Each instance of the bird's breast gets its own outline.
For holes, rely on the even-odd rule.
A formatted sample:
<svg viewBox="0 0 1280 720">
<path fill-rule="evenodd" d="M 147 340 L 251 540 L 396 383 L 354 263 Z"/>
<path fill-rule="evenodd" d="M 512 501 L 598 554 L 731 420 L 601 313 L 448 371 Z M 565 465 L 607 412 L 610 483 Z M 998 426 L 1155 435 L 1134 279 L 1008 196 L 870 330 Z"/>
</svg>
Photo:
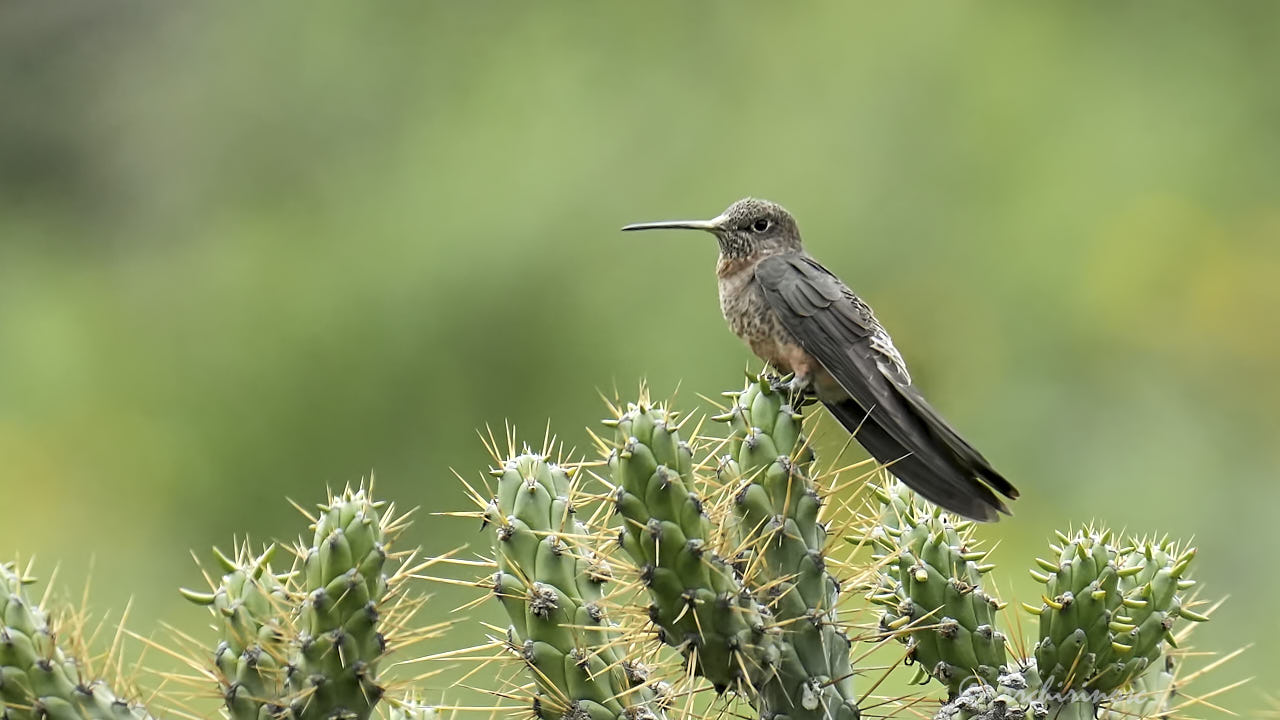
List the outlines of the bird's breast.
<svg viewBox="0 0 1280 720">
<path fill-rule="evenodd" d="M 719 296 L 722 314 L 732 331 L 741 338 L 748 341 L 748 335 L 757 332 L 758 316 L 767 309 L 765 301 L 754 281 L 753 267 L 722 260 L 717 268 Z"/>
<path fill-rule="evenodd" d="M 769 306 L 754 277 L 753 266 L 734 272 L 719 272 L 719 291 L 722 314 L 733 333 L 746 343 L 753 353 L 780 371 L 807 376 L 815 369 L 812 357 L 800 347 L 792 335 L 782 324 L 775 311 Z"/>
</svg>

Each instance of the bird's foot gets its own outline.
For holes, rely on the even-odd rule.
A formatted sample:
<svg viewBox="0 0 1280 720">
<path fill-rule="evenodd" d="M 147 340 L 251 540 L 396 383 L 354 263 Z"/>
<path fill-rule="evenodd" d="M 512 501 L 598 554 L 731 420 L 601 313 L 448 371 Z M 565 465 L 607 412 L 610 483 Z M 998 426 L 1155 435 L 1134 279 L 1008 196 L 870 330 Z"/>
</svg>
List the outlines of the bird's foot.
<svg viewBox="0 0 1280 720">
<path fill-rule="evenodd" d="M 782 392 L 789 391 L 792 383 L 794 382 L 794 375 L 789 374 L 784 375 L 765 370 L 758 376 L 760 380 L 767 382 L 769 387 L 772 392 Z"/>
<path fill-rule="evenodd" d="M 797 410 L 818 401 L 809 380 L 793 374 L 782 376 L 767 373 L 764 377 L 769 383 L 771 390 L 787 394 L 791 406 Z"/>
</svg>

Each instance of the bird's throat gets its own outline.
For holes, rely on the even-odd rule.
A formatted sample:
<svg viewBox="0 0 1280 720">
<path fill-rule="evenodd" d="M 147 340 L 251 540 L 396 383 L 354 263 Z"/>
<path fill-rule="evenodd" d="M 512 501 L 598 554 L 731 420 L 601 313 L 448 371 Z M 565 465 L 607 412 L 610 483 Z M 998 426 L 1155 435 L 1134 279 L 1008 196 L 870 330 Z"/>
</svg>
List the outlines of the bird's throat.
<svg viewBox="0 0 1280 720">
<path fill-rule="evenodd" d="M 741 258 L 728 256 L 721 254 L 718 260 L 716 270 L 717 277 L 723 281 L 751 273 L 757 261 L 753 258 Z"/>
</svg>

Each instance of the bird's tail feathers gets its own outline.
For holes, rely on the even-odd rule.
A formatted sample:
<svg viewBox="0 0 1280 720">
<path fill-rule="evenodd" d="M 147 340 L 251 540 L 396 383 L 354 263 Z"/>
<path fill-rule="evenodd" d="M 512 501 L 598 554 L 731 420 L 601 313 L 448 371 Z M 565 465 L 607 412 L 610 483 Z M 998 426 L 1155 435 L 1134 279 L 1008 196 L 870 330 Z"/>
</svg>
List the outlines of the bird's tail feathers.
<svg viewBox="0 0 1280 720">
<path fill-rule="evenodd" d="M 1015 499 L 1020 495 L 1015 487 L 994 469 L 990 463 L 971 445 L 961 437 L 957 432 L 924 398 L 921 394 L 910 388 L 911 392 L 902 393 L 920 417 L 937 437 L 960 461 L 964 465 L 980 476 L 993 488 L 1010 499 Z"/>
<path fill-rule="evenodd" d="M 1001 512 L 1008 514 L 1008 508 L 993 491 L 975 476 L 980 475 L 990 483 L 988 474 L 981 471 L 983 467 L 999 482 L 1014 493 L 1010 495 L 994 482 L 993 486 L 1010 497 L 1016 496 L 1016 490 L 983 460 L 978 467 L 961 461 L 953 452 L 910 451 L 896 440 L 876 421 L 875 414 L 867 412 L 853 400 L 848 399 L 838 403 L 825 403 L 831 413 L 868 451 L 877 461 L 886 465 L 889 471 L 926 499 L 949 511 L 980 521 L 995 521 Z M 981 456 L 970 449 L 981 461 Z M 949 450 L 951 444 L 943 442 Z"/>
</svg>

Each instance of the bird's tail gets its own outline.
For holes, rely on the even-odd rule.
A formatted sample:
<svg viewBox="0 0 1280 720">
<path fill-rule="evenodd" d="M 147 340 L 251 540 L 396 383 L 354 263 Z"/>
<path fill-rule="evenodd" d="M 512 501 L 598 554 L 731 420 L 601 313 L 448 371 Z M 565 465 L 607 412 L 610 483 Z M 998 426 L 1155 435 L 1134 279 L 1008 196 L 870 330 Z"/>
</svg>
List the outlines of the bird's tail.
<svg viewBox="0 0 1280 720">
<path fill-rule="evenodd" d="M 979 453 L 966 443 L 934 412 L 921 414 L 922 425 L 928 430 L 928 437 L 920 438 L 920 447 L 914 452 L 895 440 L 877 421 L 876 412 L 869 413 L 850 398 L 837 403 L 824 403 L 833 416 L 860 442 L 877 461 L 888 466 L 889 471 L 926 499 L 952 512 L 980 521 L 995 521 L 1000 512 L 1008 514 L 1008 509 L 992 488 L 1009 498 L 1017 498 L 1017 490 L 990 465 Z"/>
</svg>

